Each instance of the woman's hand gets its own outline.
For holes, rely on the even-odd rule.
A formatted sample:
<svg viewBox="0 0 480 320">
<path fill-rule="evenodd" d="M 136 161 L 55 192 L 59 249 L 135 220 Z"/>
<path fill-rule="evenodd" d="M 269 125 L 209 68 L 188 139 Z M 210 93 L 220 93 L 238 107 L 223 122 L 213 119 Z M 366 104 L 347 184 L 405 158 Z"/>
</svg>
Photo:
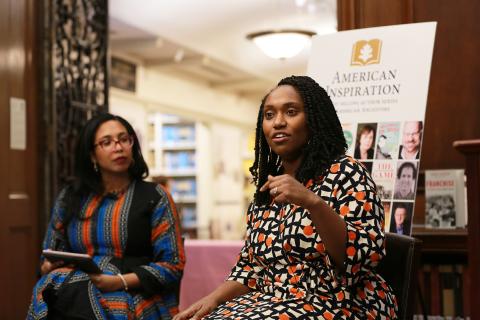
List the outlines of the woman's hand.
<svg viewBox="0 0 480 320">
<path fill-rule="evenodd" d="M 285 174 L 278 176 L 268 176 L 268 180 L 260 189 L 262 192 L 269 189 L 276 203 L 291 203 L 309 210 L 318 203 L 321 198 L 311 191 L 293 177 L 287 174 Z"/>
<path fill-rule="evenodd" d="M 115 291 L 122 290 L 125 288 L 121 279 L 118 275 L 96 274 L 88 274 L 92 282 L 100 291 L 105 292 L 110 292 Z"/>
<path fill-rule="evenodd" d="M 210 295 L 208 295 L 198 301 L 182 312 L 176 315 L 172 320 L 185 320 L 189 319 L 194 320 L 199 320 L 213 311 L 220 303 Z"/>
<path fill-rule="evenodd" d="M 40 271 L 42 275 L 46 274 L 57 268 L 58 268 L 64 265 L 64 263 L 65 262 L 61 261 L 52 262 L 47 259 L 45 259 L 42 264 L 40 268 Z"/>
</svg>

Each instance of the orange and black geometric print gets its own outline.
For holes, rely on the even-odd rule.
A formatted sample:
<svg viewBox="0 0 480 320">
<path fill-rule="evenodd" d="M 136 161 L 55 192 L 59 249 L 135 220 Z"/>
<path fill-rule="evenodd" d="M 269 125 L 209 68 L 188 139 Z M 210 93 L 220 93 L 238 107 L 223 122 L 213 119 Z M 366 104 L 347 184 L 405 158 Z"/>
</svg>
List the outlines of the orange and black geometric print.
<svg viewBox="0 0 480 320">
<path fill-rule="evenodd" d="M 323 198 L 345 221 L 348 235 L 345 241 L 346 259 L 342 274 L 337 274 L 336 268 L 320 236 L 316 231 L 308 211 L 300 207 L 290 204 L 280 205 L 272 202 L 269 206 L 258 207 L 251 203 L 247 215 L 247 234 L 245 244 L 240 253 L 238 261 L 227 280 L 241 282 L 253 291 L 221 305 L 204 319 L 396 319 L 396 301 L 391 289 L 383 279 L 376 273 L 375 268 L 384 255 L 384 215 L 380 200 L 376 193 L 376 187 L 367 170 L 351 157 L 345 156 L 335 162 L 323 176 L 308 182 L 305 186 Z"/>
</svg>

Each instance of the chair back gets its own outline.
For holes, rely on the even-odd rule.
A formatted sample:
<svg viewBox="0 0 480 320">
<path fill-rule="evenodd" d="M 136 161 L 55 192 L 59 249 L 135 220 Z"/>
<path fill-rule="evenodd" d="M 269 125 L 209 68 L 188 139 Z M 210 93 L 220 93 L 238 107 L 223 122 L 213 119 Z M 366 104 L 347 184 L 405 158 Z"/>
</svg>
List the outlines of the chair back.
<svg viewBox="0 0 480 320">
<path fill-rule="evenodd" d="M 414 304 L 417 287 L 417 274 L 420 263 L 420 259 L 421 241 L 412 237 L 393 233 L 385 233 L 385 240 L 386 255 L 380 263 L 377 269 L 379 273 L 387 282 L 393 290 L 397 299 L 398 307 L 398 319 L 412 319 L 414 311 Z"/>
</svg>

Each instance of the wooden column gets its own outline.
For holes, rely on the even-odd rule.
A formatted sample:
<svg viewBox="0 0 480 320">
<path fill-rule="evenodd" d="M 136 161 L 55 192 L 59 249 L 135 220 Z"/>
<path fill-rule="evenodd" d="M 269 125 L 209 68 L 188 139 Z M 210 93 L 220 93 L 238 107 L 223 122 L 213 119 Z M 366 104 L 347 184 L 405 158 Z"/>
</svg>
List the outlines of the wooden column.
<svg viewBox="0 0 480 320">
<path fill-rule="evenodd" d="M 480 302 L 480 297 L 478 293 L 478 288 L 480 288 L 480 258 L 480 182 L 480 139 L 475 140 L 469 140 L 455 141 L 453 146 L 465 156 L 466 164 L 467 186 L 468 216 L 468 253 L 470 284 L 470 294 L 469 292 L 471 306 L 470 319 L 480 319 L 480 309 L 477 307 Z"/>
</svg>

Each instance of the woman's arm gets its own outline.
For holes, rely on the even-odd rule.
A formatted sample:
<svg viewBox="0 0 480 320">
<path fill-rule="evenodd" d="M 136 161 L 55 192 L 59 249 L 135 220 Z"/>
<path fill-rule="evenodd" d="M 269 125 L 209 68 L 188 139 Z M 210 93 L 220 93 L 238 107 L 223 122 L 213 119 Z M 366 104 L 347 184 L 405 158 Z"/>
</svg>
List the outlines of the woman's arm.
<svg viewBox="0 0 480 320">
<path fill-rule="evenodd" d="M 256 281 L 258 277 L 258 272 L 262 267 L 255 263 L 250 254 L 250 235 L 252 228 L 251 222 L 255 211 L 253 203 L 249 206 L 247 213 L 247 223 L 245 244 L 240 252 L 237 261 L 226 281 L 219 286 L 211 293 L 195 303 L 174 318 L 175 320 L 190 319 L 199 319 L 214 310 L 220 304 L 245 294 L 256 289 Z"/>
<path fill-rule="evenodd" d="M 214 310 L 220 304 L 233 299 L 247 293 L 251 290 L 248 287 L 236 281 L 225 281 L 211 293 L 198 301 L 192 305 L 184 311 L 175 316 L 173 319 L 176 320 L 192 319 L 195 320 L 200 319 L 208 314 Z"/>
<path fill-rule="evenodd" d="M 112 275 L 102 274 L 89 274 L 90 279 L 95 286 L 100 290 L 104 292 L 119 291 L 123 290 L 127 291 L 132 289 L 139 288 L 141 285 L 139 277 L 134 273 Z"/>
<path fill-rule="evenodd" d="M 67 193 L 70 189 L 67 187 L 60 192 L 55 201 L 44 238 L 42 248 L 45 249 L 50 249 L 62 251 L 66 251 L 66 236 L 64 226 L 64 218 L 65 214 L 64 203 Z M 46 274 L 59 267 L 63 266 L 63 261 L 51 262 L 49 261 L 42 256 L 40 263 L 40 271 L 42 275 Z"/>
<path fill-rule="evenodd" d="M 134 278 L 127 274 L 128 278 L 133 280 L 133 286 L 139 285 L 148 294 L 156 294 L 161 290 L 178 286 L 182 275 L 185 262 L 183 243 L 181 236 L 179 217 L 176 211 L 175 206 L 171 197 L 165 190 L 157 186 L 157 190 L 160 194 L 160 199 L 154 208 L 151 214 L 151 229 L 152 259 L 152 263 L 131 268 L 131 270 L 138 278 L 139 283 L 137 284 Z"/>
<path fill-rule="evenodd" d="M 346 246 L 347 230 L 345 222 L 321 197 L 309 190 L 306 196 L 305 206 L 302 206 L 310 212 L 310 217 L 317 231 L 321 236 L 321 238 L 334 261 L 338 271 L 342 274 L 346 256 Z"/>
<path fill-rule="evenodd" d="M 340 272 L 345 261 L 346 227 L 344 220 L 319 196 L 308 189 L 294 178 L 287 174 L 276 176 L 277 177 L 269 176 L 266 184 L 261 187 L 261 192 L 269 188 L 275 202 L 284 203 L 292 203 L 308 210 L 316 230 L 320 236 L 326 247 L 328 252 L 333 259 Z"/>
</svg>

